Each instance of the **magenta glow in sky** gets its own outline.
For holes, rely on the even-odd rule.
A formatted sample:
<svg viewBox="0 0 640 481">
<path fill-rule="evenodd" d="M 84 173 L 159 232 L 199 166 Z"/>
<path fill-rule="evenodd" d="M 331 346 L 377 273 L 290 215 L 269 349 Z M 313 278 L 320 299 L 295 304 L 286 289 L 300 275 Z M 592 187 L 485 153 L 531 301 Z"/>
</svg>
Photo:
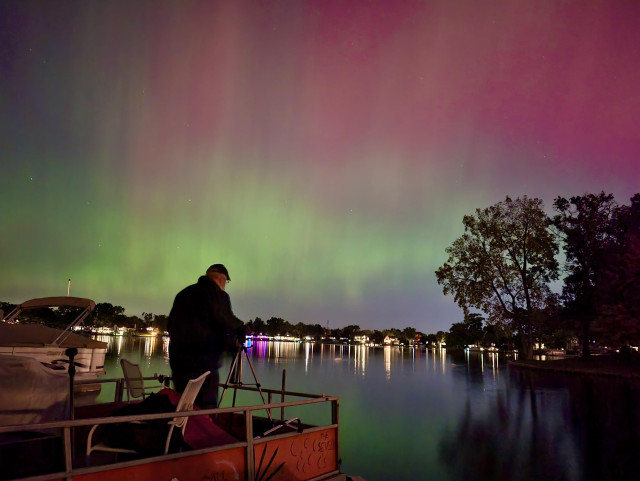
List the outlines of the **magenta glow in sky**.
<svg viewBox="0 0 640 481">
<path fill-rule="evenodd" d="M 640 62 L 640 4 L 634 2 L 502 1 L 487 2 L 311 1 L 259 2 L 4 2 L 0 8 L 0 121 L 2 258 L 0 299 L 16 302 L 31 297 L 64 294 L 70 277 L 73 294 L 124 306 L 128 313 L 168 313 L 175 294 L 215 262 L 225 262 L 233 276 L 230 292 L 237 314 L 244 319 L 278 316 L 290 321 L 376 328 L 412 326 L 429 333 L 461 320 L 461 311 L 441 293 L 433 272 L 446 258 L 444 250 L 462 231 L 461 216 L 510 196 L 541 196 L 549 210 L 554 198 L 604 190 L 624 204 L 640 187 Z"/>
</svg>

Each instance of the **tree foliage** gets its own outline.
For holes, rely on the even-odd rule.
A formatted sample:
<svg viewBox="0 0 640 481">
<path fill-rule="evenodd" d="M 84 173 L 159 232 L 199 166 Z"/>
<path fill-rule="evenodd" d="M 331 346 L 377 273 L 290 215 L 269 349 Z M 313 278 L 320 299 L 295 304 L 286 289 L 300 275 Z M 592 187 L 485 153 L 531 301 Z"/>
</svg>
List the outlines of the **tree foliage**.
<svg viewBox="0 0 640 481">
<path fill-rule="evenodd" d="M 557 197 L 553 204 L 557 213 L 552 221 L 562 237 L 566 262 L 565 267 L 566 273 L 562 295 L 566 314 L 577 330 L 577 335 L 581 341 L 583 357 L 589 355 L 590 331 L 598 311 L 598 298 L 603 289 L 609 289 L 600 282 L 603 278 L 599 274 L 603 271 L 608 247 L 614 244 L 616 238 L 614 220 L 618 209 L 613 194 L 598 193 L 572 197 L 568 200 L 563 197 Z"/>
<path fill-rule="evenodd" d="M 464 322 L 454 323 L 451 327 L 448 333 L 446 342 L 448 347 L 464 347 L 472 345 L 479 345 L 483 339 L 485 333 L 483 329 L 483 319 L 481 315 L 477 313 L 470 313 L 465 316 Z"/>
<path fill-rule="evenodd" d="M 356 325 L 349 325 L 342 328 L 341 333 L 340 332 L 341 337 L 351 339 L 360 334 L 361 332 L 360 326 Z"/>
<path fill-rule="evenodd" d="M 604 267 L 600 273 L 599 284 L 604 287 L 600 292 L 601 310 L 598 322 L 608 339 L 618 344 L 628 344 L 639 345 L 640 339 L 640 194 L 635 194 L 631 199 L 631 205 L 618 206 L 613 225 L 615 233 L 614 241 L 609 243 L 605 256 Z"/>
<path fill-rule="evenodd" d="M 88 320 L 89 321 L 98 326 L 110 327 L 114 325 L 124 325 L 124 315 L 125 309 L 120 306 L 115 306 L 110 303 L 97 303 L 95 308 L 91 314 Z"/>
<path fill-rule="evenodd" d="M 467 313 L 469 308 L 475 308 L 483 312 L 495 321 L 503 321 L 514 327 L 521 337 L 525 357 L 531 356 L 537 313 L 545 308 L 551 293 L 548 283 L 558 278 L 558 266 L 555 256 L 558 250 L 553 234 L 550 229 L 551 221 L 544 211 L 542 200 L 524 197 L 513 200 L 508 197 L 503 201 L 484 209 L 476 209 L 475 215 L 467 215 L 463 217 L 464 234 L 453 242 L 446 250 L 449 259 L 436 272 L 438 283 L 442 285 L 445 294 L 452 294 L 456 302 Z"/>
<path fill-rule="evenodd" d="M 250 333 L 254 335 L 261 335 L 265 333 L 265 329 L 266 325 L 264 321 L 260 317 L 256 317 L 254 320 L 250 320 L 247 324 Z"/>
<path fill-rule="evenodd" d="M 267 320 L 265 327 L 265 333 L 272 336 L 279 335 L 283 335 L 292 334 L 294 326 L 290 323 L 281 318 L 277 317 L 272 317 Z"/>
<path fill-rule="evenodd" d="M 159 332 L 164 332 L 168 330 L 168 315 L 163 314 L 157 315 L 158 314 L 154 315 L 153 326 L 158 329 Z"/>
</svg>

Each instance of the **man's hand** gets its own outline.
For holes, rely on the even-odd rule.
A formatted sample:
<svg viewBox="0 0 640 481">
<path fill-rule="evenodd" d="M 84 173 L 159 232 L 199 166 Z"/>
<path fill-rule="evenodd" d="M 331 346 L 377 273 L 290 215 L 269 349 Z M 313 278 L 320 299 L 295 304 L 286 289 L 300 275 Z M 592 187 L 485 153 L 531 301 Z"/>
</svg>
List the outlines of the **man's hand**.
<svg viewBox="0 0 640 481">
<path fill-rule="evenodd" d="M 235 335 L 237 344 L 242 345 L 245 343 L 246 339 L 247 330 L 246 326 L 243 325 L 236 329 Z"/>
</svg>

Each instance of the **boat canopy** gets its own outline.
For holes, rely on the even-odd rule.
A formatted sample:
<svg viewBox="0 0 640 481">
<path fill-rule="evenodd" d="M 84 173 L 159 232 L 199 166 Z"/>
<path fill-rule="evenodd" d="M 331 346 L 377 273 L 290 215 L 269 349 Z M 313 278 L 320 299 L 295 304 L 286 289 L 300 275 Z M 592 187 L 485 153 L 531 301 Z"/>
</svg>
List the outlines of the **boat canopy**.
<svg viewBox="0 0 640 481">
<path fill-rule="evenodd" d="M 75 307 L 88 309 L 91 313 L 95 308 L 95 303 L 92 299 L 66 296 L 61 296 L 59 297 L 48 297 L 31 299 L 21 303 L 18 307 L 23 311 L 33 309 L 51 307 Z"/>
<path fill-rule="evenodd" d="M 78 315 L 50 344 L 60 344 L 64 342 L 71 332 L 72 328 L 82 323 L 87 316 L 95 309 L 95 302 L 91 299 L 67 296 L 62 296 L 58 297 L 52 297 L 36 298 L 28 300 L 20 304 L 3 319 L 6 322 L 11 322 L 23 311 L 42 308 L 61 307 L 75 307 L 83 309 Z"/>
</svg>

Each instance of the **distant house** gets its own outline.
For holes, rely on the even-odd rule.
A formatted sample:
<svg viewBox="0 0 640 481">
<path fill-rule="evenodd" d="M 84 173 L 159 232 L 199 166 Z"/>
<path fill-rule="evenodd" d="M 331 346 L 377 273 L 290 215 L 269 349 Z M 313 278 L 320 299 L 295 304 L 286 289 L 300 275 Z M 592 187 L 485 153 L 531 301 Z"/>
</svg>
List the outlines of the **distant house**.
<svg viewBox="0 0 640 481">
<path fill-rule="evenodd" d="M 354 341 L 357 342 L 362 343 L 364 344 L 369 342 L 369 337 L 365 335 L 357 335 L 354 337 Z"/>
<path fill-rule="evenodd" d="M 122 335 L 131 334 L 136 332 L 136 330 L 135 325 L 133 328 L 122 326 L 114 326 L 114 333 L 117 335 Z"/>
<path fill-rule="evenodd" d="M 384 342 L 385 345 L 399 345 L 400 343 L 398 338 L 394 337 L 386 336 L 383 342 Z"/>
</svg>

